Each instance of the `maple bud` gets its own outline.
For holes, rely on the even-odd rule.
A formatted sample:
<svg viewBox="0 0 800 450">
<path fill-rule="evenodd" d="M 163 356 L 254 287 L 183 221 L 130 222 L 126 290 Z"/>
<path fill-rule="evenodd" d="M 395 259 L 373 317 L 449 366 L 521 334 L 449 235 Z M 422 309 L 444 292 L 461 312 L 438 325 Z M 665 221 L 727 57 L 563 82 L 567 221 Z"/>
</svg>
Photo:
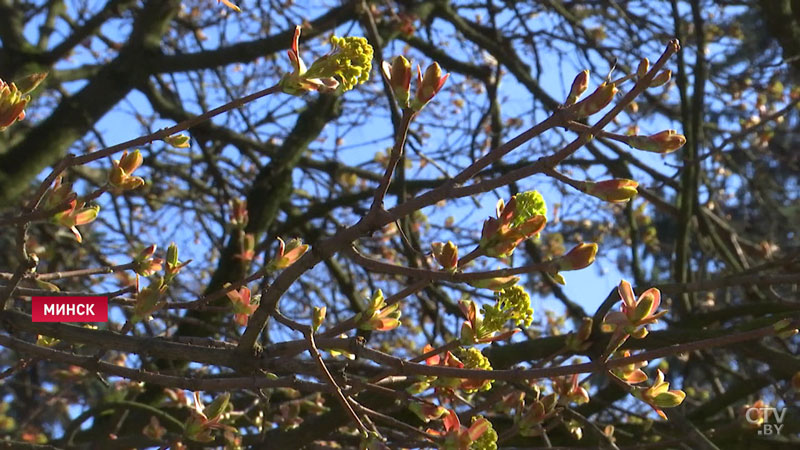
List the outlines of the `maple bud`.
<svg viewBox="0 0 800 450">
<path fill-rule="evenodd" d="M 682 147 L 686 143 L 686 139 L 684 135 L 678 134 L 676 130 L 669 129 L 649 136 L 632 136 L 628 138 L 627 142 L 630 146 L 640 150 L 663 154 L 672 152 Z"/>
<path fill-rule="evenodd" d="M 190 148 L 190 138 L 183 134 L 177 134 L 179 135 L 174 135 L 164 138 L 164 143 L 165 142 L 173 147 L 178 148 Z"/>
<path fill-rule="evenodd" d="M 300 239 L 291 239 L 287 245 L 281 238 L 277 238 L 279 242 L 279 246 L 277 254 L 268 265 L 268 270 L 279 270 L 284 269 L 298 260 L 307 251 L 309 247 L 307 244 L 303 244 Z"/>
<path fill-rule="evenodd" d="M 626 202 L 638 194 L 637 188 L 638 182 L 627 179 L 614 179 L 598 182 L 585 182 L 584 192 L 588 194 L 596 197 L 602 200 L 614 203 Z"/>
<path fill-rule="evenodd" d="M 112 168 L 109 174 L 108 182 L 113 186 L 124 191 L 136 189 L 144 184 L 144 180 L 142 178 L 130 175 L 140 167 L 143 161 L 143 157 L 138 149 L 131 153 L 125 151 L 120 159 L 112 161 Z"/>
<path fill-rule="evenodd" d="M 613 99 L 618 90 L 615 83 L 603 82 L 591 95 L 575 105 L 574 108 L 575 114 L 577 118 L 583 118 L 595 114 L 607 106 Z"/>
<path fill-rule="evenodd" d="M 441 264 L 444 269 L 449 270 L 453 270 L 457 267 L 458 259 L 458 247 L 449 240 L 446 245 L 440 242 L 436 242 L 432 244 L 432 252 L 437 261 Z"/>
<path fill-rule="evenodd" d="M 323 306 L 323 307 L 313 307 L 312 324 L 312 328 L 315 333 L 324 321 L 326 316 L 327 308 Z"/>
<path fill-rule="evenodd" d="M 632 313 L 628 316 L 632 322 L 636 322 L 640 321 L 654 312 L 653 308 L 655 304 L 655 299 L 653 295 L 644 295 L 639 300 L 635 308 Z"/>
<path fill-rule="evenodd" d="M 649 86 L 651 88 L 659 87 L 665 84 L 670 81 L 671 77 L 671 70 L 668 69 L 661 72 L 653 78 Z"/>
<path fill-rule="evenodd" d="M 0 131 L 4 130 L 18 120 L 23 120 L 25 116 L 24 108 L 30 100 L 30 96 L 24 95 L 17 87 L 14 83 L 6 83 L 0 78 Z"/>
<path fill-rule="evenodd" d="M 434 62 L 426 69 L 424 77 L 422 74 L 419 66 L 417 67 L 418 77 L 418 81 L 416 94 L 411 103 L 410 107 L 416 111 L 420 111 L 440 90 L 449 77 L 450 73 L 442 75 L 441 68 L 438 63 Z"/>
<path fill-rule="evenodd" d="M 178 266 L 179 263 L 178 258 L 178 249 L 175 243 L 173 241 L 168 247 L 167 252 L 167 256 L 166 260 L 168 265 L 172 267 Z"/>
<path fill-rule="evenodd" d="M 598 247 L 595 243 L 588 244 L 584 243 L 580 243 L 565 255 L 558 259 L 558 270 L 562 270 L 566 271 L 571 270 L 579 270 L 589 266 L 594 262 Z"/>
<path fill-rule="evenodd" d="M 671 390 L 673 391 L 664 392 L 659 394 L 655 397 L 653 402 L 657 407 L 662 408 L 667 408 L 679 406 L 682 403 L 686 396 L 685 392 L 681 390 Z"/>
<path fill-rule="evenodd" d="M 510 276 L 508 277 L 499 277 L 487 279 L 472 280 L 467 283 L 477 288 L 485 288 L 494 291 L 501 291 L 514 285 L 521 279 L 516 276 Z"/>
<path fill-rule="evenodd" d="M 644 77 L 649 71 L 650 65 L 648 58 L 643 58 L 640 62 L 637 69 L 637 75 L 640 79 Z"/>
<path fill-rule="evenodd" d="M 384 62 L 382 67 L 385 75 L 391 86 L 397 101 L 400 107 L 405 108 L 409 106 L 411 71 L 411 65 L 409 61 L 401 55 L 394 58 L 393 63 Z"/>
<path fill-rule="evenodd" d="M 584 70 L 577 75 L 573 81 L 571 87 L 570 92 L 566 100 L 565 105 L 568 106 L 574 104 L 587 89 L 589 80 L 589 70 Z"/>
<path fill-rule="evenodd" d="M 142 276 L 148 276 L 152 275 L 162 268 L 162 260 L 159 258 L 152 258 L 157 247 L 155 244 L 151 244 L 139 253 L 134 259 L 134 272 Z"/>
<path fill-rule="evenodd" d="M 136 169 L 140 167 L 143 161 L 143 158 L 139 150 L 135 150 L 135 151 L 129 154 L 126 150 L 123 154 L 118 164 L 120 168 L 124 170 L 126 174 L 132 174 Z"/>
</svg>

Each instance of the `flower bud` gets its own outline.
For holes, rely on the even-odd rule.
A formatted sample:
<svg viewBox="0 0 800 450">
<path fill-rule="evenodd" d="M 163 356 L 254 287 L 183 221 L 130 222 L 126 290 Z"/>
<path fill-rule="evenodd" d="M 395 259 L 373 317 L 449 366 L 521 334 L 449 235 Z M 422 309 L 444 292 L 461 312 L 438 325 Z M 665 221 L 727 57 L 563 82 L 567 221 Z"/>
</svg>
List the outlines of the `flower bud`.
<svg viewBox="0 0 800 450">
<path fill-rule="evenodd" d="M 0 78 L 0 131 L 4 130 L 18 120 L 23 120 L 25 116 L 24 108 L 30 100 L 30 96 L 23 95 L 14 83 L 6 83 Z"/>
<path fill-rule="evenodd" d="M 175 148 L 190 148 L 190 138 L 182 133 L 177 135 L 173 135 L 168 137 L 164 139 L 164 143 L 165 142 Z"/>
<path fill-rule="evenodd" d="M 584 70 L 577 75 L 573 81 L 571 87 L 570 92 L 565 103 L 566 107 L 567 106 L 574 104 L 587 89 L 589 80 L 589 70 Z"/>
<path fill-rule="evenodd" d="M 129 154 L 126 150 L 119 161 L 118 166 L 124 170 L 125 174 L 129 175 L 133 173 L 136 169 L 140 167 L 143 161 L 143 158 L 139 150 L 135 150 L 135 151 Z"/>
<path fill-rule="evenodd" d="M 178 249 L 176 244 L 173 241 L 168 247 L 167 252 L 167 256 L 166 260 L 168 265 L 172 267 L 179 265 L 178 256 Z"/>
<path fill-rule="evenodd" d="M 659 394 L 653 399 L 653 403 L 660 408 L 664 408 L 677 407 L 682 403 L 686 396 L 685 392 L 678 390 L 670 390 L 670 391 Z"/>
<path fill-rule="evenodd" d="M 583 118 L 595 114 L 607 106 L 613 99 L 618 90 L 615 83 L 610 83 L 604 82 L 591 95 L 575 105 L 574 108 L 575 114 L 577 118 Z"/>
<path fill-rule="evenodd" d="M 313 307 L 312 324 L 312 328 L 315 333 L 324 321 L 326 316 L 327 308 L 323 306 L 323 307 Z"/>
<path fill-rule="evenodd" d="M 140 260 L 144 260 L 148 259 L 153 256 L 157 248 L 157 244 L 151 244 L 151 245 L 142 250 L 139 255 L 137 259 Z"/>
<path fill-rule="evenodd" d="M 501 291 L 514 285 L 518 282 L 520 278 L 516 276 L 510 276 L 508 277 L 500 277 L 488 279 L 473 280 L 468 282 L 471 286 L 478 288 L 484 288 L 489 289 L 493 291 Z"/>
<path fill-rule="evenodd" d="M 671 70 L 668 69 L 661 72 L 653 78 L 649 86 L 651 88 L 659 87 L 669 82 L 671 78 Z"/>
<path fill-rule="evenodd" d="M 588 244 L 584 243 L 580 243 L 565 255 L 558 259 L 558 270 L 568 271 L 571 270 L 579 270 L 589 266 L 594 262 L 598 247 L 595 243 Z"/>
<path fill-rule="evenodd" d="M 676 130 L 668 129 L 649 136 L 633 136 L 629 137 L 627 142 L 630 146 L 640 150 L 663 154 L 672 152 L 682 147 L 686 143 L 686 139 L 684 135 L 678 134 Z"/>
<path fill-rule="evenodd" d="M 651 314 L 654 305 L 655 299 L 652 295 L 644 295 L 638 302 L 635 308 L 629 316 L 629 318 L 633 323 L 637 323 L 646 317 Z"/>
<path fill-rule="evenodd" d="M 440 90 L 449 77 L 450 73 L 442 75 L 441 68 L 438 63 L 434 62 L 426 69 L 424 77 L 421 72 L 419 66 L 417 67 L 418 75 L 418 83 L 415 97 L 411 103 L 410 107 L 416 111 L 420 111 Z"/>
<path fill-rule="evenodd" d="M 637 188 L 638 182 L 627 179 L 614 179 L 598 182 L 586 182 L 584 192 L 607 202 L 617 203 L 626 202 L 638 194 Z"/>
<path fill-rule="evenodd" d="M 452 270 L 457 267 L 458 259 L 458 247 L 449 240 L 446 245 L 440 242 L 436 242 L 432 244 L 432 252 L 437 261 L 441 264 L 444 269 L 448 270 Z"/>
<path fill-rule="evenodd" d="M 637 75 L 640 79 L 644 77 L 649 71 L 650 65 L 648 58 L 643 58 L 640 62 L 637 69 Z"/>
<path fill-rule="evenodd" d="M 384 62 L 383 67 L 384 73 L 390 84 L 394 93 L 396 100 L 401 108 L 407 108 L 409 105 L 411 73 L 411 64 L 406 58 L 401 55 L 394 58 L 393 63 Z"/>
</svg>

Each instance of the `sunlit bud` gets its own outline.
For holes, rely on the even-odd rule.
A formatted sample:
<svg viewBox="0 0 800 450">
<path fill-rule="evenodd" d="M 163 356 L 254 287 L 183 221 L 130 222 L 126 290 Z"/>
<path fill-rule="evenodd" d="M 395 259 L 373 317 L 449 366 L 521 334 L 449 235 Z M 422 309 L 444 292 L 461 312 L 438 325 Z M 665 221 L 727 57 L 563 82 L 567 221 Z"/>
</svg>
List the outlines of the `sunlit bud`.
<svg viewBox="0 0 800 450">
<path fill-rule="evenodd" d="M 558 270 L 568 271 L 571 270 L 579 270 L 589 266 L 594 262 L 598 248 L 597 244 L 593 243 L 588 244 L 584 243 L 580 243 L 565 255 L 558 259 Z"/>
<path fill-rule="evenodd" d="M 164 139 L 165 142 L 173 147 L 178 148 L 190 148 L 190 138 L 182 133 L 177 135 L 173 135 L 168 137 Z"/>
<path fill-rule="evenodd" d="M 584 192 L 588 194 L 596 197 L 602 200 L 614 203 L 626 202 L 638 194 L 637 188 L 638 182 L 627 179 L 614 179 L 597 182 L 586 182 Z"/>
<path fill-rule="evenodd" d="M 34 73 L 26 76 L 21 79 L 17 80 L 15 83 L 17 87 L 21 94 L 28 94 L 34 90 L 47 78 L 48 74 L 47 72 L 42 72 L 40 73 Z"/>
<path fill-rule="evenodd" d="M 153 256 L 157 248 L 157 244 L 151 244 L 151 245 L 147 247 L 140 252 L 138 260 L 139 259 L 143 260 L 149 258 Z"/>
<path fill-rule="evenodd" d="M 82 243 L 82 237 L 76 226 L 86 224 L 95 220 L 101 207 L 96 205 L 94 206 L 77 208 L 77 201 L 73 199 L 70 204 L 70 208 L 56 214 L 51 218 L 54 222 L 63 226 L 70 228 L 75 237 L 77 242 Z"/>
<path fill-rule="evenodd" d="M 510 276 L 508 277 L 500 277 L 488 279 L 473 280 L 468 282 L 471 286 L 478 288 L 484 288 L 489 289 L 493 291 L 501 291 L 514 285 L 518 282 L 520 278 L 516 276 Z"/>
<path fill-rule="evenodd" d="M 449 77 L 450 73 L 442 75 L 441 68 L 438 63 L 434 62 L 426 69 L 424 78 L 418 65 L 417 69 L 418 73 L 418 80 L 417 89 L 415 97 L 412 101 L 410 107 L 416 111 L 420 111 L 440 90 Z"/>
<path fill-rule="evenodd" d="M 126 174 L 129 175 L 133 173 L 136 169 L 140 167 L 143 161 L 143 158 L 139 150 L 135 150 L 135 151 L 129 154 L 126 150 L 119 161 L 118 166 L 123 169 Z"/>
<path fill-rule="evenodd" d="M 655 298 L 651 295 L 646 295 L 641 298 L 638 302 L 635 308 L 632 312 L 629 317 L 632 322 L 638 322 L 650 315 L 654 306 Z"/>
<path fill-rule="evenodd" d="M 315 333 L 324 321 L 326 316 L 327 308 L 323 306 L 324 307 L 314 307 L 312 317 L 312 328 Z"/>
<path fill-rule="evenodd" d="M 442 267 L 448 270 L 454 269 L 457 267 L 458 259 L 458 250 L 455 244 L 448 240 L 447 245 L 440 242 L 436 242 L 432 244 L 432 252 L 437 261 L 442 265 Z"/>
<path fill-rule="evenodd" d="M 670 153 L 682 147 L 686 143 L 686 139 L 684 135 L 678 134 L 676 130 L 669 129 L 649 136 L 633 136 L 629 137 L 627 143 L 631 146 L 637 149 L 657 153 Z"/>
<path fill-rule="evenodd" d="M 659 87 L 669 82 L 671 78 L 671 70 L 668 69 L 661 72 L 653 78 L 649 86 L 651 88 Z"/>
<path fill-rule="evenodd" d="M 279 246 L 278 251 L 275 257 L 268 265 L 268 270 L 277 270 L 284 269 L 295 262 L 307 251 L 309 246 L 306 244 L 302 244 L 301 239 L 293 239 L 286 245 L 281 238 L 277 238 L 279 242 Z"/>
<path fill-rule="evenodd" d="M 607 106 L 613 99 L 618 90 L 615 83 L 610 83 L 604 82 L 588 97 L 578 103 L 574 106 L 574 110 L 576 118 L 583 118 L 595 114 Z"/>
<path fill-rule="evenodd" d="M 637 75 L 640 79 L 644 77 L 649 71 L 650 65 L 648 58 L 643 58 L 640 62 L 637 69 Z"/>
<path fill-rule="evenodd" d="M 136 189 L 144 184 L 144 180 L 142 178 L 130 175 L 142 164 L 143 160 L 141 153 L 137 150 L 131 153 L 124 152 L 120 160 L 113 160 L 112 167 L 108 178 L 109 184 L 124 191 Z"/>
<path fill-rule="evenodd" d="M 577 75 L 572 83 L 570 91 L 565 103 L 566 107 L 567 106 L 574 104 L 587 89 L 589 81 L 589 70 L 584 70 Z"/>
<path fill-rule="evenodd" d="M 681 390 L 672 390 L 658 394 L 653 400 L 653 403 L 660 408 L 667 408 L 679 406 L 682 403 L 686 396 L 685 392 Z"/>
<path fill-rule="evenodd" d="M 411 72 L 411 65 L 409 61 L 401 55 L 394 58 L 393 63 L 384 62 L 382 68 L 386 77 L 389 81 L 397 101 L 400 107 L 404 108 L 409 107 Z"/>
<path fill-rule="evenodd" d="M 162 262 L 164 261 L 159 258 L 152 258 L 156 249 L 156 245 L 152 244 L 139 253 L 134 259 L 134 272 L 142 276 L 148 276 L 152 275 L 162 268 Z"/>
<path fill-rule="evenodd" d="M 177 266 L 179 262 L 178 259 L 178 248 L 174 242 L 168 246 L 167 253 L 167 264 L 170 266 Z"/>
<path fill-rule="evenodd" d="M 23 120 L 25 116 L 24 108 L 30 100 L 30 96 L 24 95 L 17 87 L 14 83 L 6 83 L 0 78 L 0 131 L 4 130 L 18 120 Z"/>
</svg>

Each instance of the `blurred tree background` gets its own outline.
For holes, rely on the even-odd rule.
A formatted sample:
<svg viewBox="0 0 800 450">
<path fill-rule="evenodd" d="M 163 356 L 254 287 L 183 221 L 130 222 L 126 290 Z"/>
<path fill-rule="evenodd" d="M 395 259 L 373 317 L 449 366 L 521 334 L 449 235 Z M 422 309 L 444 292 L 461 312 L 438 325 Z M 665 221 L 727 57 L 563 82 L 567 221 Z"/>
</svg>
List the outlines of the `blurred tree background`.
<svg viewBox="0 0 800 450">
<path fill-rule="evenodd" d="M 50 74 L 34 93 L 25 118 L 0 133 L 0 291 L 17 288 L 0 317 L 4 340 L 0 356 L 0 434 L 9 442 L 64 448 L 137 448 L 194 445 L 270 448 L 358 448 L 359 438 L 336 393 L 301 383 L 329 383 L 303 345 L 303 335 L 285 323 L 309 323 L 315 307 L 328 309 L 323 331 L 366 309 L 377 288 L 389 297 L 416 283 L 406 272 L 384 273 L 345 250 L 328 256 L 288 287 L 280 300 L 280 320 L 270 320 L 258 340 L 268 373 L 296 382 L 279 388 L 244 382 L 266 374 L 218 355 L 234 352 L 243 332 L 220 288 L 246 280 L 254 295 L 276 280 L 260 272 L 278 251 L 278 239 L 301 239 L 313 249 L 369 212 L 403 116 L 379 67 L 399 54 L 424 68 L 434 60 L 451 76 L 442 90 L 410 126 L 406 148 L 386 197 L 387 209 L 439 186 L 492 150 L 560 109 L 576 73 L 589 68 L 592 86 L 632 74 L 645 56 L 654 61 L 672 37 L 683 47 L 667 64 L 673 78 L 662 87 L 647 89 L 604 129 L 622 135 L 650 135 L 671 127 L 686 136 L 686 145 L 671 155 L 642 153 L 601 134 L 557 165 L 559 172 L 545 171 L 487 192 L 436 203 L 353 241 L 360 255 L 409 268 L 437 270 L 430 244 L 452 240 L 465 255 L 480 242 L 482 224 L 498 200 L 536 188 L 548 203 L 546 231 L 518 247 L 511 262 L 514 267 L 556 259 L 581 242 L 597 242 L 601 249 L 578 289 L 565 290 L 546 269 L 523 275 L 520 283 L 534 299 L 534 321 L 510 340 L 479 347 L 495 369 L 552 367 L 599 358 L 608 339 L 599 327 L 605 314 L 616 306 L 619 277 L 630 280 L 637 293 L 656 286 L 669 312 L 645 339 L 628 341 L 627 350 L 649 350 L 727 336 L 798 317 L 800 272 L 800 134 L 800 2 L 792 0 L 589 1 L 241 0 L 241 12 L 212 0 L 0 0 L 0 79 L 10 82 L 39 71 Z M 458 397 L 452 404 L 466 427 L 479 414 L 491 421 L 501 448 L 798 448 L 800 428 L 798 340 L 767 338 L 712 348 L 701 346 L 652 362 L 645 371 L 653 378 L 657 366 L 688 398 L 663 421 L 601 373 L 587 379 L 588 404 L 564 403 L 527 437 L 519 433 L 523 406 L 555 389 L 547 379 L 495 381 L 492 389 Z M 66 228 L 40 222 L 29 227 L 21 250 L 17 217 L 55 164 L 68 154 L 79 156 L 183 121 L 277 83 L 292 68 L 287 56 L 296 24 L 302 26 L 301 53 L 309 63 L 329 50 L 329 36 L 365 36 L 375 50 L 370 81 L 345 94 L 271 95 L 189 128 L 190 148 L 178 148 L 160 140 L 141 145 L 143 187 L 91 199 L 102 211 L 95 222 L 81 227 L 82 244 Z M 409 359 L 458 338 L 463 317 L 458 300 L 492 303 L 492 291 L 443 280 L 423 286 L 402 301 L 402 326 L 391 331 L 366 333 L 366 346 Z M 370 418 L 391 448 L 436 447 L 426 428 L 441 430 L 441 422 L 423 423 L 410 409 L 409 380 L 398 376 L 370 386 L 369 381 L 393 366 L 321 352 L 333 378 L 363 391 L 351 394 L 357 416 Z M 30 323 L 30 296 L 57 289 L 63 292 L 111 295 L 112 315 L 104 334 L 74 326 Z M 187 264 L 165 294 L 166 306 L 132 328 L 122 329 L 147 281 L 124 266 L 153 243 L 160 258 L 172 241 Z M 477 174 L 477 181 L 502 177 L 556 152 L 574 139 L 574 129 L 558 128 L 532 139 Z M 224 429 L 203 445 L 185 437 L 190 391 L 201 391 L 206 404 L 220 392 L 231 393 Z M 635 179 L 639 195 L 628 203 L 607 203 L 573 189 L 562 177 L 576 180 Z M 70 168 L 63 175 L 81 195 L 105 186 L 112 157 Z M 788 410 L 779 435 L 762 435 L 745 419 L 742 407 L 758 403 Z M 588 346 L 569 348 L 570 335 L 589 317 L 594 319 Z M 192 389 L 192 380 L 235 376 L 240 382 L 211 389 Z M 26 352 L 19 342 L 36 343 L 83 360 Z M 36 269 L 15 281 L 24 254 L 36 260 Z M 145 371 L 175 378 L 175 385 L 135 377 Z M 497 261 L 481 258 L 472 263 L 472 270 L 498 269 Z M 130 377 L 106 371 L 95 362 L 133 369 Z M 235 225 L 236 205 L 246 205 L 247 223 Z M 70 276 L 68 270 L 112 268 Z"/>
</svg>

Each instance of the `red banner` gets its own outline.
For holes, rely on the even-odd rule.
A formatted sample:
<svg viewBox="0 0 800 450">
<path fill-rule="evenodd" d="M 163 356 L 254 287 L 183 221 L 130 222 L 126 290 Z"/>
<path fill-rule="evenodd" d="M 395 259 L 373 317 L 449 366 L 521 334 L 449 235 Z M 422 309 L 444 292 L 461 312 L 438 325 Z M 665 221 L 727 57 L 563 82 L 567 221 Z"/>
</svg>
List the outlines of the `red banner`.
<svg viewBox="0 0 800 450">
<path fill-rule="evenodd" d="M 108 322 L 108 298 L 100 296 L 48 296 L 46 297 L 32 297 L 32 322 Z"/>
</svg>

